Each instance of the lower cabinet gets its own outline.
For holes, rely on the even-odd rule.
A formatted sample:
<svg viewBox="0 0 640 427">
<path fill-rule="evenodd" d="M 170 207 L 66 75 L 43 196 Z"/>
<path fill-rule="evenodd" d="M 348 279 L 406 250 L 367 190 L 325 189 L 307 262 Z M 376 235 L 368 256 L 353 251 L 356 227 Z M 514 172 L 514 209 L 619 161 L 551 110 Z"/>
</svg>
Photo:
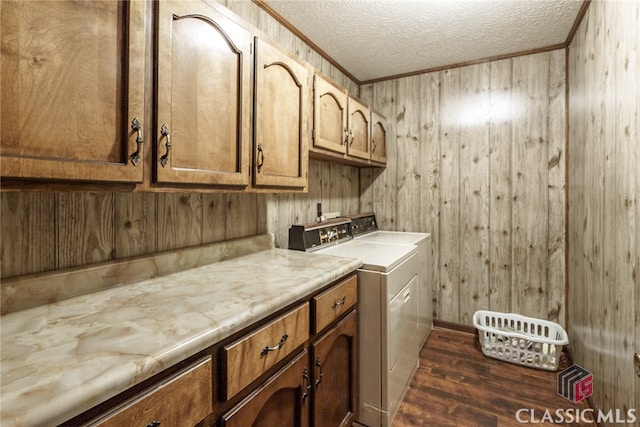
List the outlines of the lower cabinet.
<svg viewBox="0 0 640 427">
<path fill-rule="evenodd" d="M 221 417 L 221 425 L 227 427 L 245 427 L 249 426 L 256 427 L 309 427 L 309 416 L 311 384 L 311 379 L 309 373 L 309 358 L 308 353 L 305 349 L 301 354 L 271 377 L 267 381 L 230 411 Z"/>
<path fill-rule="evenodd" d="M 312 345 L 313 381 L 313 416 L 312 425 L 316 427 L 333 426 L 350 426 L 354 420 L 357 406 L 357 319 L 357 313 L 354 309 L 350 314 L 318 339 Z"/>
<path fill-rule="evenodd" d="M 212 359 L 208 357 L 144 392 L 87 425 L 94 427 L 118 427 L 143 426 L 175 426 L 179 425 L 190 426 L 198 423 L 212 412 Z"/>
</svg>

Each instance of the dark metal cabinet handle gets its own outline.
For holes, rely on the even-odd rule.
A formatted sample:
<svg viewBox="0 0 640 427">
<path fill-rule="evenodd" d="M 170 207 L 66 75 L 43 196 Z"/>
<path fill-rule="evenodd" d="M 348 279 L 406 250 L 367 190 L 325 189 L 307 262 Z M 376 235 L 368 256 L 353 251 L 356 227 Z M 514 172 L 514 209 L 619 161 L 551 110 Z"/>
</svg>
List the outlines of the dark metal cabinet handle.
<svg viewBox="0 0 640 427">
<path fill-rule="evenodd" d="M 318 388 L 322 381 L 323 377 L 323 371 L 321 361 L 318 355 L 315 360 L 315 366 L 319 368 L 320 372 L 319 378 L 315 381 L 315 385 L 317 389 Z"/>
<path fill-rule="evenodd" d="M 163 168 L 167 165 L 171 147 L 172 146 L 171 141 L 170 134 L 166 124 L 163 124 L 161 128 L 161 135 L 165 137 L 166 139 L 165 148 L 166 146 L 166 153 L 160 158 L 160 162 Z"/>
<path fill-rule="evenodd" d="M 374 140 L 372 137 L 372 152 L 375 152 L 376 146 L 375 138 Z"/>
<path fill-rule="evenodd" d="M 344 296 L 338 301 L 334 301 L 333 305 L 332 303 L 332 308 L 335 309 L 340 306 L 345 304 L 346 302 L 346 296 Z"/>
<path fill-rule="evenodd" d="M 134 118 L 131 123 L 131 129 L 137 133 L 136 137 L 137 149 L 130 157 L 131 161 L 134 166 L 136 166 L 140 163 L 142 145 L 144 141 L 143 138 L 141 125 L 138 119 Z"/>
<path fill-rule="evenodd" d="M 146 427 L 158 427 L 162 424 L 161 423 L 160 421 L 153 421 L 149 423 L 148 423 Z"/>
<path fill-rule="evenodd" d="M 349 133 L 350 139 L 349 143 L 350 147 L 352 145 L 354 141 L 354 137 L 353 132 L 352 130 L 349 130 Z"/>
<path fill-rule="evenodd" d="M 304 392 L 302 396 L 302 400 L 304 403 L 304 401 L 310 394 L 311 386 L 309 374 L 307 368 L 304 368 L 303 373 L 303 386 L 305 391 Z M 305 388 L 304 386 L 304 382 L 306 381 L 307 386 Z"/>
<path fill-rule="evenodd" d="M 262 169 L 264 162 L 265 157 L 263 148 L 261 144 L 258 144 L 257 149 L 258 153 L 257 158 L 257 172 L 260 173 Z"/>
<path fill-rule="evenodd" d="M 286 342 L 288 338 L 288 334 L 284 334 L 281 338 L 278 344 L 274 346 L 266 346 L 262 349 L 261 354 L 262 357 L 272 351 L 275 351 L 283 347 L 283 346 Z"/>
<path fill-rule="evenodd" d="M 348 144 L 349 136 L 349 129 L 345 128 L 344 129 L 345 137 L 344 141 L 341 142 L 341 146 L 342 144 L 346 145 Z"/>
</svg>

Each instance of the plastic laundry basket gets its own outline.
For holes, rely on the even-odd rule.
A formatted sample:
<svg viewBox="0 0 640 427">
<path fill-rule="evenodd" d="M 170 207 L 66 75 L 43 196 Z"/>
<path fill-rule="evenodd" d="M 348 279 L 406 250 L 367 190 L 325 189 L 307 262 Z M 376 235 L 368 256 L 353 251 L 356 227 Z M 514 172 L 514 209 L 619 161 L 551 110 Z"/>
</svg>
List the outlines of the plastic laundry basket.
<svg viewBox="0 0 640 427">
<path fill-rule="evenodd" d="M 480 345 L 485 356 L 529 367 L 553 371 L 557 370 L 563 346 L 569 343 L 568 336 L 565 330 L 559 325 L 553 322 L 524 316 L 516 314 L 480 310 L 474 313 L 473 320 L 474 326 L 478 329 Z"/>
</svg>

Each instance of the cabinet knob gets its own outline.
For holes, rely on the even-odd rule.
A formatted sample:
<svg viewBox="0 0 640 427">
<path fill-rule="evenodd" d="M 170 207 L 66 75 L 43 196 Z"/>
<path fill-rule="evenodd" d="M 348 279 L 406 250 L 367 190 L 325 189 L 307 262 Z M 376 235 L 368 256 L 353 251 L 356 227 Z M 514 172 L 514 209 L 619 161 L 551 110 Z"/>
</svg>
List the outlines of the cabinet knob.
<svg viewBox="0 0 640 427">
<path fill-rule="evenodd" d="M 136 132 L 136 136 L 137 150 L 131 154 L 130 158 L 133 165 L 136 166 L 139 164 L 141 156 L 141 151 L 143 142 L 144 142 L 142 134 L 142 128 L 140 123 L 137 117 L 132 120 L 131 125 L 131 129 Z"/>
<path fill-rule="evenodd" d="M 166 146 L 166 153 L 160 158 L 160 162 L 163 168 L 167 165 L 171 147 L 172 146 L 171 142 L 170 133 L 166 125 L 167 124 L 163 124 L 161 128 L 161 135 L 165 137 L 166 139 L 165 148 Z"/>
</svg>

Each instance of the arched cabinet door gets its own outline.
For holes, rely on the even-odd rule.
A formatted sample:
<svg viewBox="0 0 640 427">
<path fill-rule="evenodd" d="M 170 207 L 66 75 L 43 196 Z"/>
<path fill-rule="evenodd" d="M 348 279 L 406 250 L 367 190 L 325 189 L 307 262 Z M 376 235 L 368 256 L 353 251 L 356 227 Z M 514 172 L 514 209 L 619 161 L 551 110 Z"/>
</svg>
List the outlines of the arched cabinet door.
<svg viewBox="0 0 640 427">
<path fill-rule="evenodd" d="M 0 35 L 2 56 L 0 76 L 0 153 L 2 178 L 118 182 L 141 182 L 143 178 L 143 152 L 145 137 L 141 131 L 147 124 L 144 114 L 145 18 L 147 1 L 106 1 L 78 2 L 69 0 L 47 1 L 20 0 L 0 3 L 1 18 Z"/>
<path fill-rule="evenodd" d="M 347 121 L 347 94 L 345 90 L 338 87 L 317 73 L 314 77 L 313 89 L 314 97 L 314 113 L 313 144 L 314 148 L 318 148 L 325 149 L 342 154 L 346 154 L 348 132 Z"/>
<path fill-rule="evenodd" d="M 251 124 L 250 110 L 251 106 L 250 74 L 251 70 L 251 35 L 248 31 L 203 2 L 158 1 L 158 51 L 156 56 L 158 75 L 155 174 L 157 183 L 194 184 L 243 187 L 249 184 L 249 156 Z"/>
<path fill-rule="evenodd" d="M 375 112 L 371 113 L 372 120 L 371 129 L 372 127 L 371 136 L 371 160 L 380 163 L 386 163 L 387 160 L 386 155 L 386 145 L 387 123 L 386 119 L 381 115 Z"/>
<path fill-rule="evenodd" d="M 362 159 L 369 160 L 370 156 L 369 143 L 370 145 L 370 125 L 371 119 L 369 107 L 351 97 L 348 99 L 349 105 L 349 113 L 348 117 L 349 123 L 349 140 L 347 150 L 348 155 Z"/>
<path fill-rule="evenodd" d="M 271 427 L 275 426 L 284 427 L 309 427 L 309 412 L 311 397 L 311 380 L 309 370 L 309 360 L 308 353 L 305 349 L 301 354 L 272 376 L 261 386 L 228 412 L 221 417 L 221 425 L 225 427 Z"/>
<path fill-rule="evenodd" d="M 310 75 L 308 68 L 286 52 L 262 39 L 255 38 L 254 147 L 253 182 L 255 186 L 262 187 L 301 189 L 306 188 L 308 176 L 308 147 L 310 136 L 308 119 L 309 115 Z"/>
</svg>

